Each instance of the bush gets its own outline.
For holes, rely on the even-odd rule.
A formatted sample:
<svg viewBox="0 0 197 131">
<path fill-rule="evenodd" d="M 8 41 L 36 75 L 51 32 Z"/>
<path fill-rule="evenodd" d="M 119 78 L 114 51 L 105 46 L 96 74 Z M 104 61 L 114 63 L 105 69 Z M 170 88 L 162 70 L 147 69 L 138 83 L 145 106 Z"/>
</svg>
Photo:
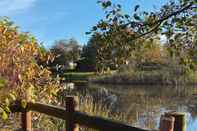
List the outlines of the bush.
<svg viewBox="0 0 197 131">
<path fill-rule="evenodd" d="M 50 102 L 54 100 L 54 95 L 58 89 L 59 84 L 57 79 L 53 79 L 51 76 L 51 72 L 47 69 L 37 64 L 37 60 L 46 61 L 50 60 L 51 56 L 46 54 L 39 45 L 36 41 L 36 39 L 27 33 L 20 33 L 17 29 L 17 27 L 13 25 L 13 23 L 6 19 L 1 19 L 0 22 L 0 80 L 0 110 L 3 115 L 4 120 L 8 117 L 6 113 L 10 113 L 9 106 L 15 99 L 22 100 L 22 105 L 24 106 L 26 105 L 27 97 L 31 96 L 31 100 L 39 101 Z"/>
</svg>

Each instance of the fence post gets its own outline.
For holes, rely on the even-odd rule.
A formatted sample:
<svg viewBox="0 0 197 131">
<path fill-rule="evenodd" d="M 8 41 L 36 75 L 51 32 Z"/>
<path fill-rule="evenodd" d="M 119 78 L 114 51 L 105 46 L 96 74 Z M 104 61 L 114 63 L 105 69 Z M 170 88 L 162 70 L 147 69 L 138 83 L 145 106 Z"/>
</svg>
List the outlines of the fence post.
<svg viewBox="0 0 197 131">
<path fill-rule="evenodd" d="M 22 128 L 22 131 L 32 131 L 32 115 L 31 111 L 28 110 L 27 107 L 23 110 L 25 111 L 22 111 L 21 116 L 21 120 L 22 124 L 21 122 L 22 126 L 21 124 Z M 32 88 L 31 87 L 27 89 L 26 92 L 26 98 L 27 102 L 30 102 L 31 100 L 31 94 Z"/>
<path fill-rule="evenodd" d="M 79 101 L 78 97 L 74 96 L 67 96 L 66 99 L 66 116 L 67 114 L 66 118 L 67 116 L 66 123 L 66 131 L 79 131 L 79 125 L 73 121 L 72 117 L 74 112 L 79 110 Z"/>
<path fill-rule="evenodd" d="M 175 118 L 171 116 L 168 116 L 162 115 L 160 119 L 159 131 L 174 131 L 174 126 Z"/>
<path fill-rule="evenodd" d="M 31 112 L 26 110 L 24 111 L 23 111 L 21 115 L 22 127 L 22 131 L 31 131 L 32 130 L 32 126 L 31 119 L 32 121 L 31 117 L 32 119 Z"/>
<path fill-rule="evenodd" d="M 175 118 L 174 129 L 173 131 L 186 131 L 186 120 L 185 113 L 175 112 L 168 112 L 170 113 L 165 113 L 165 116 L 170 116 Z"/>
</svg>

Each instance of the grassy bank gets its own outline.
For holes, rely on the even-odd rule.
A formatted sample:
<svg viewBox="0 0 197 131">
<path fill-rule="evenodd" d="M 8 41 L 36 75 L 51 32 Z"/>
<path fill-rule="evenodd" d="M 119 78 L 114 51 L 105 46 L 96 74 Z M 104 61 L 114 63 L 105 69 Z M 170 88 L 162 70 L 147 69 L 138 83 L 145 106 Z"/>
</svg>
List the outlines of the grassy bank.
<svg viewBox="0 0 197 131">
<path fill-rule="evenodd" d="M 63 77 L 65 78 L 65 82 L 73 82 L 81 84 L 89 82 L 93 83 L 102 84 L 109 84 L 130 85 L 196 85 L 197 83 L 197 71 L 191 70 L 189 70 L 183 66 L 181 66 L 177 64 L 169 64 L 169 65 L 151 66 L 147 69 L 148 68 L 141 68 L 125 67 L 122 69 L 115 71 L 108 72 L 103 74 L 98 74 L 95 72 L 66 72 Z"/>
<path fill-rule="evenodd" d="M 135 85 L 187 85 L 196 85 L 197 83 L 197 73 L 196 71 L 186 72 L 179 70 L 175 68 L 174 69 L 172 68 L 168 69 L 164 68 L 159 70 L 143 71 L 141 70 L 133 71 L 124 71 L 122 72 L 120 71 L 116 73 L 108 75 L 99 76 L 92 79 L 90 81 L 94 83 L 101 84 L 117 84 L 126 85 L 130 84 Z"/>
<path fill-rule="evenodd" d="M 63 76 L 66 82 L 72 82 L 83 83 L 88 81 L 89 79 L 90 78 L 95 76 L 95 72 L 68 72 L 63 75 Z"/>
</svg>

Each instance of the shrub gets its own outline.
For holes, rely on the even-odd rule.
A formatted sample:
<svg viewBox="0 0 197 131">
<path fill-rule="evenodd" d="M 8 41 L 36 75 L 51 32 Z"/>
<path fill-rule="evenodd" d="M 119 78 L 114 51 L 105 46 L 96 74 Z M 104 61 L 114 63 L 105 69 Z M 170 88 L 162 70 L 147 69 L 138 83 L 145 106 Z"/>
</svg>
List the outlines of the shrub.
<svg viewBox="0 0 197 131">
<path fill-rule="evenodd" d="M 51 76 L 51 72 L 47 69 L 37 64 L 37 60 L 48 61 L 53 57 L 45 53 L 39 45 L 34 37 L 27 33 L 20 33 L 15 25 L 7 19 L 1 19 L 0 22 L 0 80 L 0 110 L 3 115 L 4 120 L 8 117 L 7 115 L 10 111 L 8 107 L 11 103 L 17 99 L 22 100 L 22 105 L 25 106 L 27 99 L 27 95 L 31 96 L 32 100 L 38 101 L 50 102 L 54 100 L 54 95 L 58 89 L 56 88 L 59 86 L 58 79 L 53 79 Z"/>
</svg>

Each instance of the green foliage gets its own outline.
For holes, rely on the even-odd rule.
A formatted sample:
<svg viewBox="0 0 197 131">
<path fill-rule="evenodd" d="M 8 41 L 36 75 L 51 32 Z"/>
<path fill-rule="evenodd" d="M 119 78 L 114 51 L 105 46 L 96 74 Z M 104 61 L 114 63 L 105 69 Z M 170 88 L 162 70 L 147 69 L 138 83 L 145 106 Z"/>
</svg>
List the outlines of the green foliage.
<svg viewBox="0 0 197 131">
<path fill-rule="evenodd" d="M 2 119 L 5 120 L 8 118 L 8 115 L 6 111 L 3 111 L 2 114 Z"/>
<path fill-rule="evenodd" d="M 196 0 L 181 0 L 177 1 L 170 1 L 163 5 L 159 11 L 151 12 L 139 11 L 140 5 L 136 5 L 134 8 L 134 12 L 130 14 L 122 13 L 124 12 L 121 5 L 117 4 L 114 4 L 110 1 L 100 1 L 98 2 L 103 8 L 105 12 L 106 16 L 94 26 L 90 32 L 95 38 L 95 34 L 99 34 L 99 41 L 97 38 L 97 46 L 100 48 L 97 48 L 97 58 L 96 63 L 100 70 L 105 70 L 108 68 L 114 67 L 118 68 L 122 65 L 127 64 L 130 59 L 137 56 L 135 56 L 135 52 L 138 52 L 144 48 L 142 43 L 146 43 L 147 39 L 149 40 L 162 35 L 165 35 L 167 39 L 167 44 L 169 48 L 167 49 L 170 53 L 171 57 L 175 57 L 180 59 L 178 64 L 182 64 L 190 68 L 194 68 L 196 62 L 194 58 L 196 50 L 196 43 L 195 45 L 196 37 L 196 24 L 197 15 L 195 10 L 196 8 Z M 140 55 L 138 56 L 142 58 L 147 56 Z M 182 56 L 182 52 L 184 52 L 184 57 Z M 157 50 L 156 49 L 151 51 L 153 52 Z M 148 55 L 151 55 L 150 50 Z M 157 53 L 158 56 L 162 53 Z M 149 50 L 148 48 L 144 50 Z"/>
<path fill-rule="evenodd" d="M 7 83 L 5 79 L 0 78 L 0 89 L 4 87 L 6 84 Z"/>
<path fill-rule="evenodd" d="M 21 106 L 24 108 L 26 108 L 27 105 L 27 101 L 26 100 L 22 100 L 21 102 Z"/>
<path fill-rule="evenodd" d="M 90 32 L 93 34 L 91 40 L 96 41 L 90 43 L 96 43 L 97 47 L 96 62 L 96 66 L 100 68 L 99 72 L 114 67 L 120 71 L 112 77 L 111 82 L 117 82 L 123 80 L 127 81 L 141 83 L 145 82 L 155 83 L 159 82 L 169 84 L 192 83 L 196 83 L 195 78 L 196 78 L 197 62 L 197 33 L 196 35 L 197 29 L 196 23 L 197 19 L 196 4 L 196 0 L 180 0 L 178 1 L 170 1 L 161 7 L 160 10 L 153 12 L 147 12 L 139 10 L 140 5 L 136 5 L 134 8 L 134 12 L 130 14 L 122 13 L 124 12 L 121 5 L 110 2 L 107 5 L 107 1 L 99 1 L 105 12 L 106 16 L 94 26 Z M 159 36 L 166 36 L 165 44 L 162 45 L 159 41 Z M 119 73 L 126 67 L 126 71 L 121 76 Z M 110 80 L 110 76 L 103 79 L 104 82 Z M 97 39 L 94 40 L 95 34 L 99 34 Z"/>
<path fill-rule="evenodd" d="M 81 56 L 81 60 L 79 62 L 79 70 L 92 71 L 98 70 L 99 56 L 100 51 L 103 45 L 102 41 L 99 34 L 94 34 L 89 41 L 87 45 L 84 46 L 82 52 Z M 86 67 L 86 69 L 82 69 L 81 70 L 82 66 Z"/>
<path fill-rule="evenodd" d="M 112 44 L 106 45 L 109 44 L 104 42 L 106 42 L 101 35 L 97 34 L 99 35 L 93 35 L 86 48 L 85 52 L 83 54 L 87 53 L 86 54 L 86 56 L 84 55 L 82 58 L 84 57 L 84 62 L 86 59 L 87 65 L 91 64 L 95 66 L 98 72 L 99 71 L 100 72 L 108 70 L 108 68 L 112 70 L 117 69 L 118 69 L 123 65 L 131 63 L 139 64 L 142 63 L 160 63 L 160 64 L 164 62 L 163 57 L 164 53 L 162 51 L 162 47 L 158 39 L 149 39 L 145 40 L 141 39 L 134 42 L 134 41 L 129 44 L 125 41 L 125 43 L 120 43 L 120 45 Z"/>
</svg>

